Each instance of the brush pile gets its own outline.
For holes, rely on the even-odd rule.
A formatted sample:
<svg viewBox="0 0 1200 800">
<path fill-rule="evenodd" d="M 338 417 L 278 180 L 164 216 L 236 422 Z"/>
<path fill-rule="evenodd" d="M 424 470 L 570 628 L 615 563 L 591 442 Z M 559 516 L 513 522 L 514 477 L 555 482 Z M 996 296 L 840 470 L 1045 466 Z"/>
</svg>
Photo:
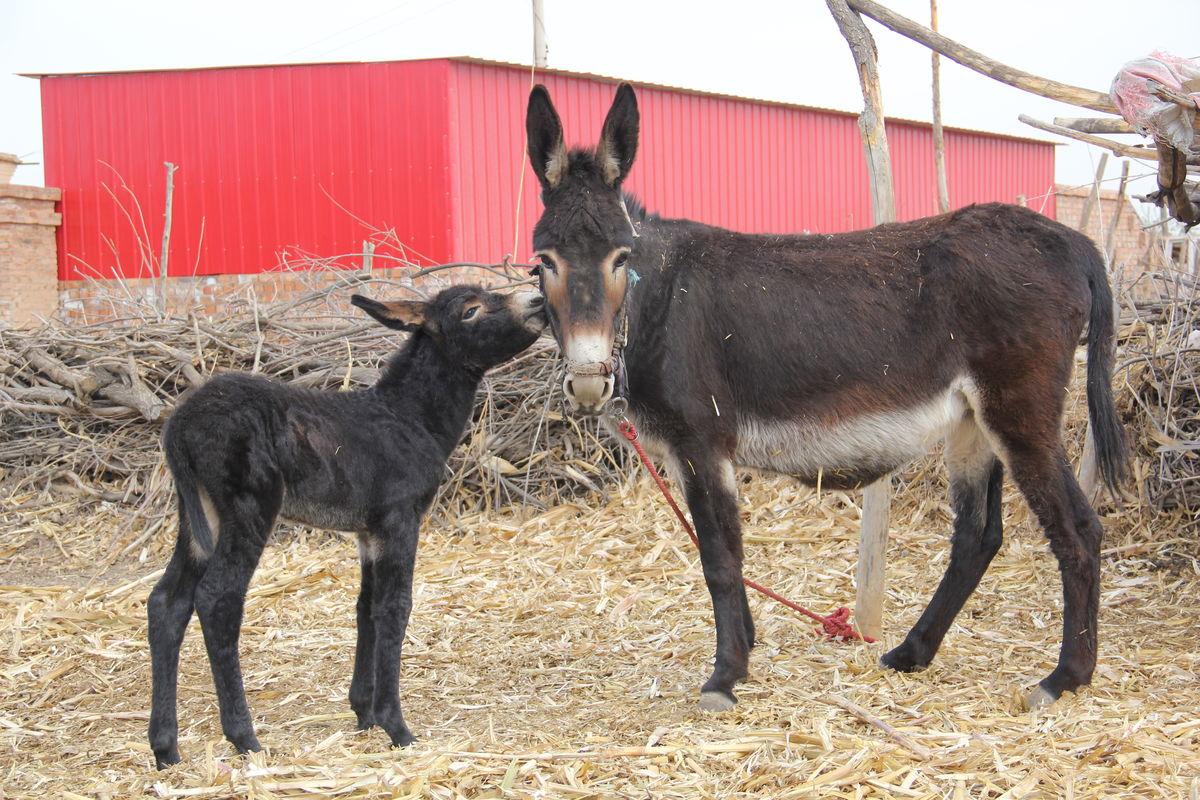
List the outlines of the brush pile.
<svg viewBox="0 0 1200 800">
<path fill-rule="evenodd" d="M 1127 305 L 1121 355 L 1117 379 L 1124 382 L 1118 395 L 1123 405 L 1134 449 L 1141 495 L 1139 504 L 1148 512 L 1158 514 L 1181 514 L 1183 528 L 1200 532 L 1200 284 L 1194 276 L 1176 272 L 1146 274 L 1142 280 L 1154 288 L 1153 298 Z"/>
<path fill-rule="evenodd" d="M 308 387 L 335 390 L 359 389 L 376 381 L 382 363 L 400 344 L 397 335 L 349 308 L 350 287 L 377 281 L 358 273 L 297 300 L 261 306 L 251 297 L 231 301 L 224 313 L 212 319 L 168 317 L 142 305 L 120 320 L 87 326 L 67 326 L 53 321 L 36 330 L 0 329 L 0 477 L 14 491 L 43 490 L 88 495 L 109 501 L 136 505 L 136 516 L 155 521 L 168 509 L 171 492 L 159 446 L 162 425 L 185 393 L 219 371 L 248 371 Z M 543 338 L 519 358 L 489 375 L 481 389 L 472 425 L 452 459 L 435 511 L 452 517 L 521 502 L 540 508 L 600 490 L 612 473 L 623 469 L 624 458 L 592 425 L 565 418 L 558 410 L 559 363 L 553 342 Z"/>
</svg>

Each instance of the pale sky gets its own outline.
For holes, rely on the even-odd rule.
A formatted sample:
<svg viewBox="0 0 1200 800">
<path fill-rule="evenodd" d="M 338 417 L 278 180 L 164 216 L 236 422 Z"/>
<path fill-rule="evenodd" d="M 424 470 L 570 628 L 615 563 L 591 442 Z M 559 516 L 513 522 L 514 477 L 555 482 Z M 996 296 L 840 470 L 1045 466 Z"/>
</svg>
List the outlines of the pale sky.
<svg viewBox="0 0 1200 800">
<path fill-rule="evenodd" d="M 398 59 L 461 55 L 528 64 L 531 51 L 530 0 L 289 0 L 285 2 L 250 0 L 0 0 L 0 149 L 34 162 L 42 158 L 38 83 L 13 73 L 94 71 L 249 64 Z M 551 67 L 757 98 L 858 111 L 862 100 L 853 62 L 823 0 L 739 0 L 735 3 L 544 0 Z M 1105 91 L 1121 63 L 1159 49 L 1191 57 L 1200 56 L 1200 3 L 1195 0 L 1101 0 L 1062 2 L 1055 0 L 939 0 L 939 28 L 946 35 L 1007 64 L 1056 80 Z M 1089 112 L 1025 94 L 942 59 L 943 118 L 948 125 L 1053 139 L 1016 121 L 1020 112 L 1049 121 L 1055 116 L 1086 116 Z M 869 21 L 878 43 L 886 114 L 911 119 L 930 120 L 930 51 Z M 1100 151 L 1074 143 L 1057 149 L 1057 179 L 1068 184 L 1090 183 Z M 928 21 L 929 0 L 883 0 L 892 9 L 915 20 Z M 41 166 L 21 166 L 15 181 L 40 185 Z M 1151 174 L 1151 167 L 1135 162 L 1131 174 Z M 1119 174 L 1118 160 L 1110 159 L 1109 175 Z"/>
</svg>

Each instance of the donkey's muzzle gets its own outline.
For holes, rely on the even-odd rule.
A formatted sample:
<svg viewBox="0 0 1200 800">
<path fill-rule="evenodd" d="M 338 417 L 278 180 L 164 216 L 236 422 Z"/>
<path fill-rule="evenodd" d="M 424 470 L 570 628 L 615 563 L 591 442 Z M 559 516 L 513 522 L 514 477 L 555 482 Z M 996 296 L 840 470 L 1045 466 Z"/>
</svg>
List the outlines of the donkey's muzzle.
<svg viewBox="0 0 1200 800">
<path fill-rule="evenodd" d="M 613 395 L 615 383 L 611 370 L 605 371 L 583 369 L 577 372 L 569 370 L 563 384 L 564 393 L 573 412 L 589 415 L 599 415 Z"/>
</svg>

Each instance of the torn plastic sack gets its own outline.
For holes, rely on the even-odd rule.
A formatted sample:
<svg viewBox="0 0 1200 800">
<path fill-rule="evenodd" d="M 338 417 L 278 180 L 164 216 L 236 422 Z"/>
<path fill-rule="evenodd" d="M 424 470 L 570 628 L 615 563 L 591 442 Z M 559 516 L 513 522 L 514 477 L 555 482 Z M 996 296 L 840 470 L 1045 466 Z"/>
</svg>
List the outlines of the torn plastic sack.
<svg viewBox="0 0 1200 800">
<path fill-rule="evenodd" d="M 1148 57 L 1127 62 L 1116 75 L 1110 89 L 1110 96 L 1122 117 L 1138 132 L 1167 142 L 1184 153 L 1190 153 L 1196 136 L 1193 126 L 1197 110 L 1195 106 L 1188 108 L 1159 98 L 1152 92 L 1147 80 L 1153 80 L 1172 90 L 1190 96 L 1194 103 L 1200 102 L 1200 61 L 1184 58 L 1156 51 Z"/>
</svg>

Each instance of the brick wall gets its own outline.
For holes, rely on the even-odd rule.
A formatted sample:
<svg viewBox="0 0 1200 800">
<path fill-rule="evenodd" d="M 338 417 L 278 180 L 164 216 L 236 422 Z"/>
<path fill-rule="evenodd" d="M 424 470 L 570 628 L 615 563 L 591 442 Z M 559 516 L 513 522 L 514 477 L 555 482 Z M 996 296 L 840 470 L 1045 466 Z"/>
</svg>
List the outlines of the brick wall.
<svg viewBox="0 0 1200 800">
<path fill-rule="evenodd" d="M 1086 232 L 1103 252 L 1116 219 L 1116 227 L 1112 242 L 1112 262 L 1128 282 L 1144 269 L 1147 250 L 1151 243 L 1151 232 L 1142 230 L 1143 223 L 1135 211 L 1134 205 L 1137 201 L 1129 200 L 1119 201 L 1116 192 L 1112 190 L 1101 190 L 1099 201 L 1093 203 Z M 1057 220 L 1079 231 L 1083 211 L 1088 195 L 1093 191 L 1091 187 L 1079 188 L 1056 187 L 1057 201 Z M 1126 205 L 1117 221 L 1117 211 L 1120 201 Z"/>
<path fill-rule="evenodd" d="M 8 184 L 6 180 L 0 183 L 0 324 L 24 325 L 36 322 L 39 316 L 46 317 L 53 315 L 58 308 L 56 229 L 61 223 L 61 215 L 54 210 L 61 196 L 60 190 Z"/>
</svg>

